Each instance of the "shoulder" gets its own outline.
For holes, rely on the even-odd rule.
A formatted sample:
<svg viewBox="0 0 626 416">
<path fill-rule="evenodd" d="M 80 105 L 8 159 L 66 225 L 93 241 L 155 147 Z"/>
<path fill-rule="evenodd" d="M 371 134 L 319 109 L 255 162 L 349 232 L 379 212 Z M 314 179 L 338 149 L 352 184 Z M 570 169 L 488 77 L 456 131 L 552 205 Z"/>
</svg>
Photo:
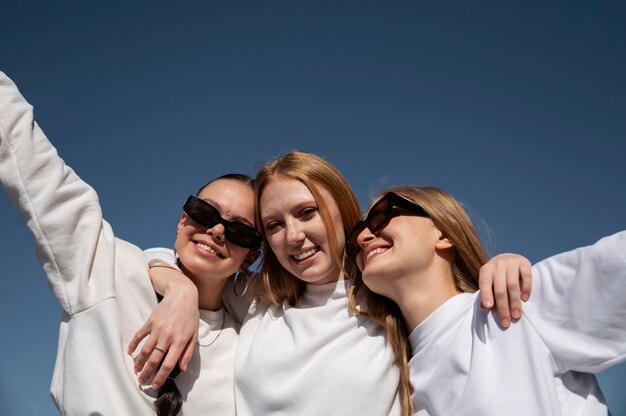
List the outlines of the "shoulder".
<svg viewBox="0 0 626 416">
<path fill-rule="evenodd" d="M 115 273 L 120 273 L 123 275 L 136 274 L 140 274 L 146 278 L 149 283 L 148 273 L 147 273 L 149 269 L 148 262 L 142 250 L 137 246 L 127 241 L 115 237 L 115 264 L 126 269 L 124 270 L 119 270 Z"/>
<path fill-rule="evenodd" d="M 123 240 L 119 238 L 115 238 L 116 247 L 121 251 L 128 253 L 128 254 L 138 256 L 144 259 L 145 262 L 145 256 L 144 258 L 143 252 L 139 247 L 127 241 Z"/>
</svg>

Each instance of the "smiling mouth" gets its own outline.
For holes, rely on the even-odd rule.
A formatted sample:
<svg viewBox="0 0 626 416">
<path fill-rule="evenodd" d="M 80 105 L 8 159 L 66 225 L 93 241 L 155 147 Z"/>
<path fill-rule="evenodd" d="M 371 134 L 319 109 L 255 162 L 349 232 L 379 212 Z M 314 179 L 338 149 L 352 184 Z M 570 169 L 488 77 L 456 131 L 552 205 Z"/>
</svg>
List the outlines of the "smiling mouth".
<svg viewBox="0 0 626 416">
<path fill-rule="evenodd" d="M 304 252 L 292 255 L 290 257 L 299 262 L 305 260 L 309 258 L 315 254 L 321 249 L 319 248 L 321 247 L 317 246 L 313 248 Z"/>
<path fill-rule="evenodd" d="M 212 254 L 220 258 L 225 258 L 221 253 L 217 252 L 209 246 L 203 243 L 197 242 L 195 243 L 197 247 L 204 251 Z"/>
<path fill-rule="evenodd" d="M 384 252 L 388 250 L 388 248 L 386 247 L 381 247 L 370 251 L 367 255 L 366 260 L 370 259 L 373 256 Z"/>
</svg>

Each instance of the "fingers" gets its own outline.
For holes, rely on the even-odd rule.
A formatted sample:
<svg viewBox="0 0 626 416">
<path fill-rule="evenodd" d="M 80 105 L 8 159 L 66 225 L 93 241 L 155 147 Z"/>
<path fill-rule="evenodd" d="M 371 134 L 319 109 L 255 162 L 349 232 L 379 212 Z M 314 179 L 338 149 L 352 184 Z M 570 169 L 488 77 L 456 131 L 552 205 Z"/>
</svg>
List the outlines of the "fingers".
<svg viewBox="0 0 626 416">
<path fill-rule="evenodd" d="M 494 267 L 490 264 L 486 264 L 481 267 L 479 273 L 479 287 L 481 299 L 481 310 L 488 310 L 492 308 L 494 304 L 493 295 L 493 281 Z"/>
<path fill-rule="evenodd" d="M 509 303 L 507 306 L 510 311 L 511 318 L 516 320 L 520 318 L 522 309 L 521 298 L 520 278 L 519 269 L 516 267 L 508 267 L 506 271 L 506 284 Z M 498 307 L 498 311 L 500 311 L 500 307 Z"/>
<path fill-rule="evenodd" d="M 198 337 L 198 333 L 199 329 L 197 326 L 194 332 L 194 336 L 190 339 L 184 347 L 181 356 L 179 360 L 179 366 L 182 372 L 187 371 L 187 366 L 193 355 L 196 341 Z"/>
<path fill-rule="evenodd" d="M 479 272 L 479 287 L 481 294 L 481 310 L 491 310 L 495 305 L 500 319 L 500 323 L 504 328 L 508 328 L 511 323 L 511 311 L 509 308 L 509 276 L 508 268 L 499 263 L 492 263 L 491 262 L 482 266 Z M 512 289 L 515 294 L 516 290 L 514 286 Z M 519 292 L 519 288 L 517 285 L 517 292 Z"/>
<path fill-rule="evenodd" d="M 528 262 L 520 266 L 520 273 L 522 284 L 521 295 L 522 301 L 527 301 L 530 297 L 532 289 L 532 266 L 530 262 Z"/>
<path fill-rule="evenodd" d="M 127 349 L 127 353 L 130 355 L 134 352 L 141 341 L 150 334 L 150 330 L 148 324 L 146 323 L 136 332 L 133 338 L 130 342 Z"/>
<path fill-rule="evenodd" d="M 146 384 L 152 377 L 165 357 L 169 354 L 165 348 L 159 347 L 160 349 L 155 348 L 150 352 L 146 361 L 138 375 L 138 380 L 140 384 Z M 166 353 L 162 352 L 166 350 Z"/>
<path fill-rule="evenodd" d="M 493 287 L 495 302 L 501 325 L 505 328 L 509 328 L 511 321 L 511 316 L 509 308 L 509 299 L 507 291 L 507 267 L 495 267 L 493 279 Z"/>
<path fill-rule="evenodd" d="M 146 341 L 135 359 L 134 368 L 135 373 L 142 371 L 146 363 L 151 356 L 152 353 L 157 345 L 158 337 L 151 334 Z"/>
<path fill-rule="evenodd" d="M 481 309 L 490 309 L 495 302 L 501 325 L 505 328 L 509 328 L 512 320 L 520 319 L 522 315 L 522 302 L 529 299 L 532 287 L 531 264 L 525 257 L 513 254 L 505 253 L 497 256 L 492 259 L 480 269 L 479 280 L 479 286 L 481 293 Z"/>
<path fill-rule="evenodd" d="M 171 372 L 177 364 L 178 358 L 181 352 L 180 348 L 176 348 L 172 347 L 165 356 L 161 354 L 161 358 L 162 362 L 160 361 L 157 362 L 157 367 L 160 362 L 160 366 L 151 384 L 151 388 L 154 390 L 158 390 L 165 381 Z M 160 355 L 158 354 L 153 354 L 154 355 Z M 150 363 L 150 360 L 147 362 Z"/>
<path fill-rule="evenodd" d="M 524 258 L 522 258 L 519 264 L 512 264 L 507 267 L 507 283 L 509 303 L 512 318 L 516 320 L 521 318 L 522 314 L 522 301 L 526 301 L 529 299 L 532 286 L 532 281 L 531 264 Z"/>
<path fill-rule="evenodd" d="M 155 368 L 159 364 L 165 353 L 155 349 L 157 342 L 157 336 L 150 336 L 135 359 L 134 371 L 138 374 L 138 380 L 140 384 L 145 384 L 152 376 Z M 168 349 L 160 347 L 165 350 Z"/>
<path fill-rule="evenodd" d="M 193 352 L 197 335 L 199 320 L 199 312 L 197 306 L 197 289 L 193 285 L 192 300 L 190 301 L 189 292 L 185 290 L 179 291 L 170 288 L 165 298 L 159 303 L 146 322 L 137 332 L 129 344 L 128 349 L 129 354 L 133 353 L 143 341 L 144 343 L 135 359 L 134 370 L 138 375 L 138 380 L 141 385 L 150 382 L 153 389 L 157 389 L 161 386 L 180 359 L 182 363 L 181 370 L 185 370 Z M 184 353 L 183 359 L 179 357 Z"/>
<path fill-rule="evenodd" d="M 138 380 L 140 384 L 145 384 L 152 379 L 151 384 L 151 388 L 155 390 L 159 389 L 165 381 L 180 359 L 184 363 L 180 367 L 181 371 L 186 371 L 187 365 L 193 354 L 198 331 L 188 342 L 179 341 L 171 342 L 168 338 L 160 337 L 155 333 L 150 336 L 142 348 L 135 361 L 135 370 L 138 374 Z M 168 343 L 170 347 L 165 347 Z M 185 357 L 182 356 L 184 351 Z"/>
</svg>

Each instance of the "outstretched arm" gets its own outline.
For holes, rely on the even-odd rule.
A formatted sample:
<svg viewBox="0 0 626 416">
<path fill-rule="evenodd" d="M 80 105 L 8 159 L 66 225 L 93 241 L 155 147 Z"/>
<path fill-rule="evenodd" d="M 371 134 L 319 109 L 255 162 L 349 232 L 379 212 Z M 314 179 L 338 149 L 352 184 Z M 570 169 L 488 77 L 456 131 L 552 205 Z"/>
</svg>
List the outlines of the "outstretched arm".
<svg viewBox="0 0 626 416">
<path fill-rule="evenodd" d="M 603 238 L 594 244 L 554 256 L 538 263 L 533 268 L 533 274 L 536 278 L 534 283 L 533 298 L 525 305 L 524 318 L 529 320 L 551 352 L 560 372 L 575 371 L 595 373 L 626 360 L 626 230 L 616 234 Z"/>
<path fill-rule="evenodd" d="M 0 179 L 8 195 L 35 237 L 37 253 L 48 279 L 52 292 L 66 313 L 71 315 L 89 308 L 101 300 L 113 295 L 113 282 L 114 238 L 111 229 L 102 219 L 100 205 L 95 191 L 78 177 L 64 162 L 33 119 L 33 108 L 22 96 L 15 85 L 4 73 L 0 72 Z M 98 269 L 97 276 L 92 273 Z"/>
</svg>

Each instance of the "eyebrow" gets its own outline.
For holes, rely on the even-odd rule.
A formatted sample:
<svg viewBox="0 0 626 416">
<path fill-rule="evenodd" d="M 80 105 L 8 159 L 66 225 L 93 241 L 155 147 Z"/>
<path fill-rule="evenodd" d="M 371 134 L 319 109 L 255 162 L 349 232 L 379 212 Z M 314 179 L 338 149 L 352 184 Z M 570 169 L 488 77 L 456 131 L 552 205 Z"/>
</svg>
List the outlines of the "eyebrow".
<svg viewBox="0 0 626 416">
<path fill-rule="evenodd" d="M 317 209 L 321 208 L 313 196 L 310 199 L 302 200 L 289 207 L 289 212 L 294 211 L 299 211 L 308 206 L 313 206 Z M 264 222 L 269 219 L 274 219 L 276 216 L 274 212 L 270 212 L 269 214 L 261 217 L 261 221 Z M 284 212 L 281 208 L 278 212 Z"/>
<path fill-rule="evenodd" d="M 232 219 L 228 219 L 227 221 L 231 221 L 234 220 L 245 224 L 253 228 L 254 228 L 254 224 L 250 222 L 250 221 L 243 217 L 237 216 L 233 216 Z M 223 210 L 222 209 L 221 205 L 217 202 L 213 200 L 208 198 L 206 198 L 202 199 L 210 204 L 219 211 Z M 220 211 L 220 215 L 221 217 L 221 213 Z"/>
</svg>

